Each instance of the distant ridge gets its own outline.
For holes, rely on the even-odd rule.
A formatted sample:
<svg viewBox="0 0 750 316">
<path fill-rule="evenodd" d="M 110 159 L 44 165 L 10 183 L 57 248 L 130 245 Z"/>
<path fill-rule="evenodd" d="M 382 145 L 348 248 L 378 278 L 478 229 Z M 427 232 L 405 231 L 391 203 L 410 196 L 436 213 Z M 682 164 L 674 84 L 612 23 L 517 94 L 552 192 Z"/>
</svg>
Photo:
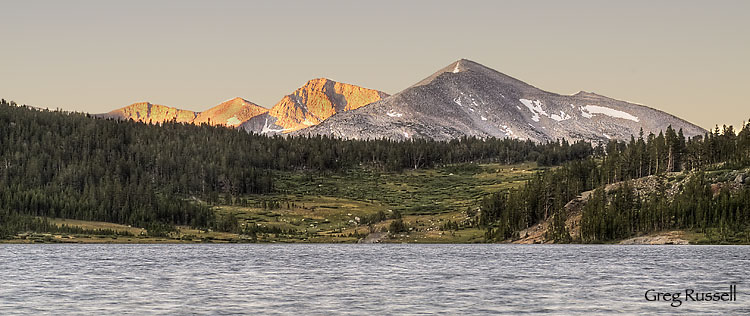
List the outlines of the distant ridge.
<svg viewBox="0 0 750 316">
<path fill-rule="evenodd" d="M 318 124 L 332 115 L 341 112 L 355 109 L 388 96 L 386 93 L 349 84 L 337 82 L 324 78 L 318 78 L 309 81 L 289 95 L 285 96 L 270 110 L 245 99 L 238 97 L 226 101 L 203 112 L 197 112 L 146 102 L 139 102 L 102 114 L 94 115 L 100 117 L 136 121 L 155 124 L 175 120 L 181 123 L 220 125 L 230 127 L 241 128 L 247 131 L 272 134 L 289 132 Z"/>
<path fill-rule="evenodd" d="M 163 105 L 153 104 L 149 102 L 138 102 L 127 106 L 104 114 L 100 114 L 101 117 L 121 119 L 133 119 L 131 120 L 147 123 L 158 123 L 175 120 L 178 122 L 184 122 L 189 123 L 194 121 L 197 116 L 197 113 L 192 111 L 180 109 Z"/>
</svg>

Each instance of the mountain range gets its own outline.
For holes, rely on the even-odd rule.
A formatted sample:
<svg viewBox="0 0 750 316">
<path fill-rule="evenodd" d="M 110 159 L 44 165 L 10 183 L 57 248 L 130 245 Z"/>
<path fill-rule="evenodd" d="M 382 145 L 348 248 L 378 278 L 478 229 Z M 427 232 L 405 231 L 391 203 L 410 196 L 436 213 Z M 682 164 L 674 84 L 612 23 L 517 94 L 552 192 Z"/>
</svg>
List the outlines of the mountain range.
<svg viewBox="0 0 750 316">
<path fill-rule="evenodd" d="M 348 139 L 367 139 L 386 138 L 396 140 L 419 138 L 438 140 L 456 139 L 465 136 L 527 139 L 535 141 L 548 141 L 560 139 L 602 142 L 612 139 L 625 140 L 640 133 L 658 133 L 671 125 L 675 129 L 681 129 L 687 137 L 703 134 L 705 130 L 693 124 L 669 114 L 646 106 L 613 99 L 593 93 L 582 91 L 573 95 L 562 95 L 545 91 L 472 61 L 461 58 L 417 83 L 391 96 L 383 92 L 321 78 L 311 80 L 291 94 L 284 97 L 269 110 L 241 98 L 232 99 L 201 113 L 148 103 L 138 103 L 101 115 L 105 117 L 156 123 L 171 120 L 188 123 L 222 125 L 262 134 L 326 135 Z"/>
<path fill-rule="evenodd" d="M 174 120 L 181 123 L 220 125 L 244 129 L 250 132 L 274 134 L 294 131 L 318 124 L 336 113 L 355 109 L 388 96 L 386 93 L 349 84 L 337 82 L 323 78 L 317 78 L 309 81 L 291 94 L 284 97 L 270 109 L 265 108 L 242 98 L 238 97 L 226 101 L 203 112 L 197 112 L 146 102 L 139 102 L 97 116 L 105 118 L 131 120 L 154 124 Z"/>
</svg>

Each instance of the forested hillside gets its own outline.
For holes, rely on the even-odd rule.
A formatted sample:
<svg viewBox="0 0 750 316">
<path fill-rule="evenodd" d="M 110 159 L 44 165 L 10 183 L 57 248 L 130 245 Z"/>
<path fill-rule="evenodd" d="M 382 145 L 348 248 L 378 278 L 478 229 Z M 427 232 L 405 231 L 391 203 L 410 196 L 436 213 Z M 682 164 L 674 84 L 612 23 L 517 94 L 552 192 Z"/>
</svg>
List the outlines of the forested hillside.
<svg viewBox="0 0 750 316">
<path fill-rule="evenodd" d="M 62 218 L 119 223 L 148 228 L 150 233 L 160 234 L 178 225 L 219 229 L 238 226 L 224 223 L 208 206 L 226 201 L 237 201 L 249 194 L 267 194 L 275 190 L 271 171 L 278 170 L 308 173 L 336 173 L 361 165 L 378 170 L 394 171 L 468 162 L 489 162 L 512 163 L 534 161 L 549 165 L 590 156 L 594 150 L 590 144 L 561 142 L 540 145 L 529 141 L 467 138 L 446 142 L 419 140 L 400 142 L 385 140 L 359 141 L 334 139 L 326 137 L 269 137 L 205 124 L 198 126 L 172 121 L 157 125 L 128 121 L 96 119 L 84 114 L 36 109 L 1 100 L 0 105 L 0 235 L 8 236 L 21 231 L 49 228 L 39 217 Z"/>
<path fill-rule="evenodd" d="M 565 228 L 566 214 L 564 206 L 582 192 L 597 189 L 583 209 L 581 221 L 581 242 L 604 242 L 667 229 L 687 229 L 715 235 L 713 240 L 750 242 L 750 187 L 744 185 L 743 172 L 728 180 L 716 175 L 711 182 L 706 175 L 714 170 L 741 170 L 750 165 L 750 124 L 746 124 L 737 134 L 731 126 L 689 139 L 670 128 L 658 135 L 633 137 L 629 143 L 611 141 L 606 147 L 604 155 L 566 163 L 559 168 L 540 174 L 520 189 L 499 192 L 483 199 L 480 223 L 488 229 L 487 237 L 491 240 L 519 239 L 518 232 L 544 220 L 551 220 L 549 238 L 558 242 L 570 242 L 571 238 Z M 627 181 L 653 175 L 658 176 L 657 185 L 646 192 L 637 193 Z M 667 175 L 688 179 L 678 183 L 678 191 L 672 197 L 666 194 Z M 606 192 L 604 185 L 625 182 L 616 189 Z"/>
<path fill-rule="evenodd" d="M 684 229 L 702 232 L 716 240 L 731 242 L 750 241 L 750 190 L 743 179 L 750 164 L 750 123 L 736 133 L 730 125 L 687 140 L 680 130 L 666 129 L 663 133 L 633 136 L 628 143 L 614 141 L 594 147 L 589 143 L 560 141 L 542 144 L 522 140 L 465 138 L 444 142 L 417 139 L 399 142 L 387 140 L 344 140 L 326 137 L 269 137 L 221 127 L 170 122 L 154 125 L 137 122 L 97 119 L 84 114 L 34 109 L 0 100 L 0 236 L 11 236 L 24 231 L 64 232 L 77 230 L 48 223 L 47 218 L 63 218 L 124 224 L 148 229 L 148 235 L 165 235 L 179 226 L 238 232 L 244 231 L 234 214 L 215 212 L 216 205 L 257 206 L 262 209 L 277 209 L 283 202 L 290 211 L 296 207 L 288 195 L 320 191 L 335 199 L 358 197 L 353 203 L 369 203 L 382 198 L 366 192 L 387 195 L 397 189 L 408 197 L 408 191 L 381 181 L 377 173 L 395 173 L 416 169 L 439 170 L 443 177 L 461 173 L 466 163 L 518 164 L 525 161 L 555 168 L 532 174 L 525 185 L 500 185 L 494 194 L 480 196 L 480 210 L 451 210 L 468 216 L 463 221 L 440 224 L 452 230 L 480 227 L 486 231 L 487 242 L 519 239 L 519 232 L 545 220 L 551 222 L 548 239 L 560 242 L 605 242 L 665 229 Z M 573 240 L 566 227 L 565 205 L 583 192 L 595 190 L 583 208 L 580 223 L 580 236 Z M 437 214 L 450 210 L 433 202 L 429 194 L 446 198 L 445 192 L 420 192 L 420 202 L 408 208 L 391 208 Z M 649 190 L 637 190 L 627 181 L 655 176 L 657 185 Z M 321 182 L 325 178 L 345 179 L 353 192 L 341 192 L 347 189 Z M 308 189 L 290 185 L 290 178 L 315 186 Z M 324 197 L 320 195 L 301 198 L 310 202 Z M 374 174 L 358 182 L 356 175 Z M 666 194 L 670 184 L 678 191 Z M 483 177 L 492 176 L 484 166 Z M 104 234 L 116 234 L 115 230 L 98 232 Z M 269 226 L 265 231 L 283 231 Z M 394 217 L 379 216 L 381 222 Z M 408 176 L 402 183 L 414 183 Z M 461 185 L 480 181 L 479 177 Z M 274 199 L 283 195 L 286 202 Z M 375 222 L 363 219 L 358 224 Z"/>
</svg>

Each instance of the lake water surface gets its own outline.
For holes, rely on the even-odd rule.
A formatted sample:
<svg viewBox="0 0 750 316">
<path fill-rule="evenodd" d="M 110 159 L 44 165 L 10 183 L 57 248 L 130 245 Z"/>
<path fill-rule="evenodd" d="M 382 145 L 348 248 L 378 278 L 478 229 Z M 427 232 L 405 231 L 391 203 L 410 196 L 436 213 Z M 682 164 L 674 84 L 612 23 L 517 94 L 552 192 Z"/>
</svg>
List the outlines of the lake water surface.
<svg viewBox="0 0 750 316">
<path fill-rule="evenodd" d="M 402 315 L 425 314 L 466 315 L 496 314 L 605 315 L 609 314 L 640 315 L 670 314 L 681 315 L 750 315 L 750 246 L 488 245 L 323 245 L 317 244 L 255 245 L 0 245 L 0 315 L 102 315 L 144 314 L 187 315 L 277 314 L 317 315 Z M 644 296 L 649 288 L 664 292 L 705 291 L 727 291 L 731 283 L 738 286 L 737 302 L 705 302 L 685 301 L 677 308 L 664 301 L 647 301 Z"/>
</svg>

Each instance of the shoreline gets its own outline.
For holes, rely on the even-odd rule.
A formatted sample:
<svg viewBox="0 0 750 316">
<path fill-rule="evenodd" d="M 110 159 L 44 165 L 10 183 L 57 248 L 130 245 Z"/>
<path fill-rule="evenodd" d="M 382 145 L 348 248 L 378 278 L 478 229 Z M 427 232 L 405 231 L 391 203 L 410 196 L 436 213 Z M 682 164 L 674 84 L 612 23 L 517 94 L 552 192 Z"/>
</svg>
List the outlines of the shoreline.
<svg viewBox="0 0 750 316">
<path fill-rule="evenodd" d="M 659 242 L 659 240 L 667 240 L 661 237 L 651 237 L 644 236 L 640 237 L 635 237 L 622 240 L 605 243 L 518 243 L 511 242 L 489 243 L 444 242 L 403 242 L 390 240 L 380 240 L 377 242 L 359 242 L 355 241 L 347 242 L 332 242 L 328 241 L 322 242 L 309 242 L 263 241 L 259 242 L 231 240 L 193 241 L 170 239 L 159 239 L 121 240 L 101 238 L 101 240 L 39 240 L 17 239 L 4 239 L 0 240 L 0 245 L 43 244 L 58 244 L 113 245 L 121 244 L 144 245 L 174 245 L 183 244 L 187 245 L 194 244 L 264 244 L 268 245 L 275 244 L 347 244 L 355 245 L 360 244 L 391 244 L 436 245 L 440 244 L 465 245 L 488 244 L 521 246 L 528 245 L 601 245 L 624 246 L 718 246 L 726 245 L 727 246 L 750 245 L 750 243 L 698 243 L 681 240 Z"/>
</svg>

